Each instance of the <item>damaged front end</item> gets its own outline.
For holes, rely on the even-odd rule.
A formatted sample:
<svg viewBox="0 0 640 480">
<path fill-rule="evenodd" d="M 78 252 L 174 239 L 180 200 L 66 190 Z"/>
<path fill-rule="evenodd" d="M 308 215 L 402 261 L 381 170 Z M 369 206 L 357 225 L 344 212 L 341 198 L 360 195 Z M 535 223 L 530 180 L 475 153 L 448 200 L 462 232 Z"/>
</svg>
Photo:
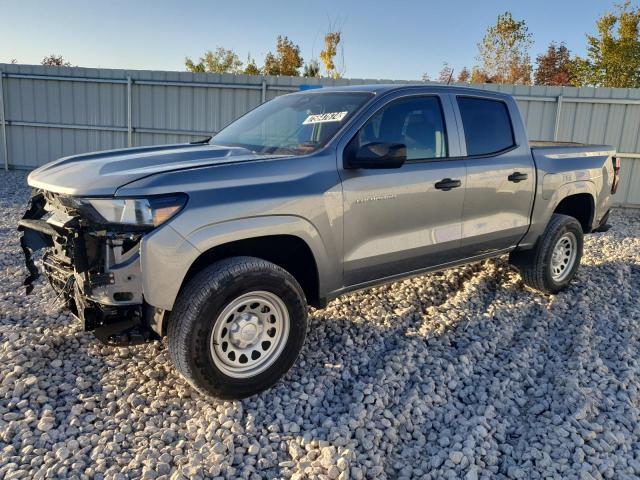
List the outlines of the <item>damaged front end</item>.
<svg viewBox="0 0 640 480">
<path fill-rule="evenodd" d="M 81 320 L 86 331 L 93 331 L 97 338 L 109 345 L 128 345 L 142 343 L 161 338 L 161 317 L 166 313 L 145 303 L 143 299 L 139 244 L 144 235 L 178 211 L 184 204 L 184 199 L 174 197 L 168 201 L 160 199 L 160 207 L 153 210 L 149 199 L 83 199 L 42 191 L 34 191 L 28 209 L 17 227 L 22 233 L 21 244 L 29 274 L 24 283 L 29 294 L 39 273 L 32 256 L 36 250 L 45 249 L 42 261 L 45 276 L 72 313 Z M 167 205 L 177 207 L 167 209 Z"/>
</svg>

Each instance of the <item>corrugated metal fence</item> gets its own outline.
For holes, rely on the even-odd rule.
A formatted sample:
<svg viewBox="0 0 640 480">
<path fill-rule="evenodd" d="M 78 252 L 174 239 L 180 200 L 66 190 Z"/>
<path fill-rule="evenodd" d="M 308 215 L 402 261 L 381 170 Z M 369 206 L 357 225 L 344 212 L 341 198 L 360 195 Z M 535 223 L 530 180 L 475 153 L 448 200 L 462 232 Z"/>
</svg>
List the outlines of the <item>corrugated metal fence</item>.
<svg viewBox="0 0 640 480">
<path fill-rule="evenodd" d="M 0 64 L 0 164 L 13 168 L 33 168 L 60 157 L 90 151 L 124 147 L 189 141 L 218 131 L 228 123 L 255 106 L 278 95 L 299 90 L 302 85 L 338 85 L 391 82 L 387 80 L 359 79 L 330 80 L 293 77 L 266 77 L 242 75 L 56 67 Z M 617 148 L 622 158 L 622 182 L 616 198 L 619 204 L 640 207 L 640 89 L 619 89 L 492 85 L 479 87 L 510 93 L 517 97 L 531 140 L 555 140 L 611 144 Z"/>
</svg>

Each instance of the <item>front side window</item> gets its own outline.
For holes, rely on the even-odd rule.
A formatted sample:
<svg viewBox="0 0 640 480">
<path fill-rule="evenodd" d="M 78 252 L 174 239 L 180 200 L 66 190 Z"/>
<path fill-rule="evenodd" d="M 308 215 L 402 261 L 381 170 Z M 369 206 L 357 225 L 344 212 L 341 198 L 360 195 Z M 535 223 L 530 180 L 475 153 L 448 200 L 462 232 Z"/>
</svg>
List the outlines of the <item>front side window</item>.
<svg viewBox="0 0 640 480">
<path fill-rule="evenodd" d="M 502 101 L 483 98 L 469 97 L 458 97 L 457 100 L 463 125 L 468 156 L 484 155 L 501 152 L 515 145 L 509 113 L 506 104 Z"/>
<path fill-rule="evenodd" d="M 416 160 L 447 157 L 446 135 L 442 110 L 438 96 L 424 96 L 422 97 L 413 97 L 392 102 L 373 115 L 359 131 L 353 141 L 356 148 L 372 143 L 390 143 L 405 144 L 407 153 L 407 160 Z"/>
<path fill-rule="evenodd" d="M 278 97 L 258 107 L 227 126 L 209 142 L 216 145 L 242 147 L 260 154 L 273 154 L 296 155 L 312 153 L 325 145 L 355 112 L 360 109 L 373 95 L 365 92 L 309 92 Z"/>
</svg>

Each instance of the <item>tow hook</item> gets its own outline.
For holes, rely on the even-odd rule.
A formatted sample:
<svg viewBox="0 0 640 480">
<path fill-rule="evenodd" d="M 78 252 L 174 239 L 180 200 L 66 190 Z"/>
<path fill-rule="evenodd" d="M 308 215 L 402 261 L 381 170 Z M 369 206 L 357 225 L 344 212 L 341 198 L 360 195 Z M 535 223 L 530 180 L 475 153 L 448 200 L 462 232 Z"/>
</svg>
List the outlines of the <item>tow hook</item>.
<svg viewBox="0 0 640 480">
<path fill-rule="evenodd" d="M 152 338 L 152 332 L 148 329 L 141 328 L 138 322 L 134 320 L 127 320 L 98 327 L 94 330 L 94 335 L 103 343 L 107 345 L 121 347 L 126 346 L 137 345 L 151 342 L 155 338 Z"/>
</svg>

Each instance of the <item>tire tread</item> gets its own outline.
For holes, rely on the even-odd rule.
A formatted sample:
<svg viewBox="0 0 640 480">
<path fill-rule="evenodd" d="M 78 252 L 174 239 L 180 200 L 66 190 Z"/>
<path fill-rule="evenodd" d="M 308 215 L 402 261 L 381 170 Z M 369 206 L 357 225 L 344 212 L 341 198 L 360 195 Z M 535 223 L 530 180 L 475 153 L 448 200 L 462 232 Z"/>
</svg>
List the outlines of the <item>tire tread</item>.
<svg viewBox="0 0 640 480">
<path fill-rule="evenodd" d="M 545 262 L 545 257 L 549 249 L 553 248 L 554 242 L 558 232 L 570 225 L 577 226 L 581 234 L 582 231 L 580 224 L 575 218 L 567 215 L 559 214 L 553 214 L 542 236 L 541 235 L 533 249 L 524 251 L 514 252 L 510 255 L 510 263 L 514 264 L 520 272 L 523 282 L 528 286 L 539 291 L 550 294 L 558 291 L 566 287 L 573 275 L 568 278 L 561 287 L 551 284 L 547 278 L 547 270 L 548 266 Z M 581 248 L 575 261 L 579 263 L 581 255 Z M 582 245 L 581 238 L 578 244 Z"/>
<path fill-rule="evenodd" d="M 304 294 L 298 282 L 284 269 L 270 262 L 255 257 L 239 256 L 218 261 L 199 272 L 185 285 L 178 298 L 168 326 L 168 349 L 171 360 L 176 368 L 193 387 L 207 396 L 212 394 L 221 398 L 239 398 L 247 395 L 237 395 L 229 391 L 228 386 L 221 383 L 211 381 L 210 376 L 205 375 L 206 366 L 193 361 L 193 353 L 190 348 L 189 338 L 192 332 L 196 329 L 200 310 L 212 294 L 223 290 L 226 284 L 230 284 L 255 271 L 267 270 L 280 277 L 291 287 L 295 290 L 300 303 L 299 307 L 306 313 L 306 305 Z M 198 380 L 197 376 L 209 378 L 205 389 Z M 304 340 L 304 336 L 297 341 L 296 347 L 299 351 Z M 201 375 L 197 375 L 196 368 L 200 371 Z"/>
</svg>

